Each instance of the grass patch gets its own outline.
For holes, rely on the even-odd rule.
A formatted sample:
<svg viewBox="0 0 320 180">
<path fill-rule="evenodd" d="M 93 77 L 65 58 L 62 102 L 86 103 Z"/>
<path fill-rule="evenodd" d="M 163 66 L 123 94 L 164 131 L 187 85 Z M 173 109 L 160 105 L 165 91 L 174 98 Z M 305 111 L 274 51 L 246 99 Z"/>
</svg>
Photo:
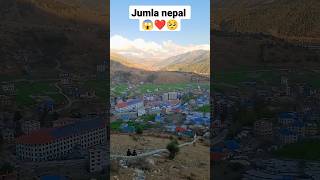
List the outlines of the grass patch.
<svg viewBox="0 0 320 180">
<path fill-rule="evenodd" d="M 204 106 L 197 108 L 196 111 L 201 112 L 209 113 L 210 111 L 210 105 L 204 105 Z"/>
<path fill-rule="evenodd" d="M 226 72 L 218 72 L 214 74 L 214 82 L 227 83 L 233 85 L 238 85 L 242 82 L 253 80 L 259 82 L 264 81 L 268 83 L 273 84 L 275 83 L 274 79 L 279 79 L 278 85 L 280 82 L 280 73 L 276 70 L 274 71 L 261 71 L 251 72 L 246 71 Z"/>
<path fill-rule="evenodd" d="M 141 116 L 141 118 L 144 122 L 153 121 L 154 120 L 156 115 L 152 114 L 148 115 L 145 115 Z"/>
<path fill-rule="evenodd" d="M 117 96 L 121 95 L 128 90 L 128 86 L 125 84 L 121 84 L 117 85 L 114 87 L 109 88 L 111 89 L 111 93 L 117 95 Z"/>
<path fill-rule="evenodd" d="M 111 130 L 118 131 L 120 130 L 120 127 L 122 123 L 122 121 L 118 120 L 117 121 L 111 122 L 110 125 Z"/>
<path fill-rule="evenodd" d="M 136 89 L 136 90 L 139 94 L 159 92 L 180 91 L 178 90 L 182 91 L 186 89 L 187 88 L 191 88 L 193 89 L 198 87 L 198 84 L 201 88 L 208 89 L 210 88 L 210 84 L 208 83 L 203 83 L 199 84 L 195 83 L 171 83 L 161 84 L 157 84 L 145 83 L 147 84 L 139 85 Z M 121 95 L 122 94 L 128 90 L 128 86 L 125 84 L 121 84 L 114 87 L 111 87 L 111 91 L 115 94 L 117 95 Z"/>
<path fill-rule="evenodd" d="M 48 96 L 55 100 L 59 100 L 63 98 L 59 97 L 57 93 L 58 93 L 58 89 L 56 88 L 52 82 L 37 82 L 33 83 L 25 82 L 20 82 L 15 85 L 16 89 L 16 101 L 19 106 L 30 106 L 35 105 L 36 101 L 30 96 Z"/>
<path fill-rule="evenodd" d="M 85 88 L 91 88 L 95 90 L 97 96 L 102 99 L 105 100 L 109 98 L 108 96 L 107 98 L 107 94 L 108 86 L 109 82 L 106 80 L 90 80 L 84 83 L 84 85 Z"/>
<path fill-rule="evenodd" d="M 293 144 L 286 145 L 282 148 L 274 152 L 277 156 L 285 158 L 301 159 L 310 160 L 320 160 L 320 142 L 316 140 L 307 140 Z"/>
</svg>

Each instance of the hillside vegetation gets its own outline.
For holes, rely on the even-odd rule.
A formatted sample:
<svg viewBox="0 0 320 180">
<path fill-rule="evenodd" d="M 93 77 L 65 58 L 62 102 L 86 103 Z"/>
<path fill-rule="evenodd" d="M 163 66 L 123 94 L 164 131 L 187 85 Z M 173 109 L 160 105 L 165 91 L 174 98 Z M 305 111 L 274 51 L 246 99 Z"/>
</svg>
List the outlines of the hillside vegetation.
<svg viewBox="0 0 320 180">
<path fill-rule="evenodd" d="M 182 54 L 177 56 L 171 57 L 163 61 L 162 66 L 162 70 L 171 71 L 191 72 L 199 74 L 210 74 L 210 51 L 200 50 L 196 51 L 193 51 Z"/>
<path fill-rule="evenodd" d="M 275 36 L 298 40 L 319 41 L 320 33 L 320 0 L 217 0 L 211 5 L 214 6 L 216 19 L 215 24 L 220 24 L 222 29 L 227 31 L 242 32 L 262 32 L 267 34 L 271 34 Z"/>
</svg>

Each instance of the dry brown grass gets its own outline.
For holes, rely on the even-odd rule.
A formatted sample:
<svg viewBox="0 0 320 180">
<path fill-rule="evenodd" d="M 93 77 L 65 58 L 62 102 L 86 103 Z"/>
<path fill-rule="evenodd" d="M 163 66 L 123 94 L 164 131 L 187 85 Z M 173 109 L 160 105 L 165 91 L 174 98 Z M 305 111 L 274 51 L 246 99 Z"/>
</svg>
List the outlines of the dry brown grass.
<svg viewBox="0 0 320 180">
<path fill-rule="evenodd" d="M 155 166 L 149 171 L 145 171 L 146 179 L 159 180 L 181 179 L 206 180 L 210 179 L 210 166 L 209 147 L 204 145 L 198 142 L 196 146 L 186 146 L 180 149 L 180 151 L 174 160 L 169 160 L 166 155 L 159 157 L 151 157 L 155 162 Z M 111 135 L 111 154 L 117 154 L 121 152 L 121 154 L 125 154 L 128 148 L 138 150 L 138 152 L 147 151 L 147 149 L 165 148 L 170 141 L 170 139 L 165 139 L 153 137 L 145 137 L 147 136 L 140 137 L 135 141 L 133 137 L 126 135 Z M 111 179 L 115 176 L 122 180 L 130 179 L 131 180 L 134 175 L 134 171 L 132 167 L 127 169 L 122 168 L 117 172 L 111 172 Z M 181 141 L 178 143 L 182 143 Z"/>
</svg>

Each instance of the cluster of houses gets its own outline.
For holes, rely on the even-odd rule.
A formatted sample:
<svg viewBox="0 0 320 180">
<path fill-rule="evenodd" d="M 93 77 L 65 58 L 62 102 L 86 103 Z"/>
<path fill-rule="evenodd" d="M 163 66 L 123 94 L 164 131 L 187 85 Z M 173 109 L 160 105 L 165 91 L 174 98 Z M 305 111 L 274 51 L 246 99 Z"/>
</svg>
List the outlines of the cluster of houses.
<svg viewBox="0 0 320 180">
<path fill-rule="evenodd" d="M 316 121 L 311 120 L 313 116 L 308 116 L 310 115 L 305 113 L 291 112 L 283 112 L 278 115 L 277 123 L 273 123 L 270 119 L 265 119 L 259 120 L 254 123 L 254 131 L 257 136 L 269 138 L 274 136 L 278 138 L 282 144 L 289 144 L 297 142 L 307 137 L 316 136 L 319 132 L 319 128 Z"/>
<path fill-rule="evenodd" d="M 8 143 L 12 143 L 14 141 L 15 135 L 16 134 L 15 131 L 17 124 L 17 123 L 13 121 L 14 117 L 14 113 L 8 112 L 0 112 L 0 133 L 2 140 Z"/>
<path fill-rule="evenodd" d="M 241 83 L 239 87 L 227 89 L 222 92 L 211 92 L 213 96 L 213 120 L 211 124 L 214 139 L 222 140 L 211 148 L 211 160 L 216 161 L 225 160 L 230 163 L 235 162 L 245 165 L 246 171 L 242 175 L 242 179 L 260 179 L 264 178 L 275 179 L 304 179 L 299 176 L 299 167 L 291 170 L 292 167 L 273 167 L 269 173 L 270 168 L 278 163 L 283 163 L 278 159 L 268 159 L 268 157 L 274 157 L 274 151 L 289 144 L 298 143 L 310 139 L 315 139 L 319 138 L 320 130 L 319 124 L 320 120 L 320 91 L 305 83 L 289 83 L 287 76 L 282 76 L 280 80 L 280 85 L 268 85 L 265 83 L 258 83 L 255 81 L 248 81 Z M 244 124 L 235 121 L 235 117 L 242 114 L 237 112 L 256 112 L 260 109 L 269 109 L 271 113 L 265 116 L 260 114 L 249 124 Z M 257 164 L 250 166 L 255 162 L 260 162 L 260 160 L 268 161 L 257 168 Z M 219 135 L 223 134 L 226 130 L 230 132 L 223 138 L 219 139 Z M 313 176 L 319 172 L 313 172 L 309 174 Z M 311 163 L 309 160 L 306 164 Z"/>
<path fill-rule="evenodd" d="M 193 111 L 196 109 L 205 105 L 209 105 L 209 95 L 204 93 L 193 98 L 187 102 L 183 101 L 182 99 L 185 94 L 182 92 L 168 92 L 160 94 L 154 94 L 148 93 L 143 95 L 143 96 L 132 99 L 114 98 L 111 102 L 112 108 L 112 112 L 115 118 L 113 119 L 123 121 L 120 127 L 120 131 L 126 133 L 130 133 L 135 132 L 135 127 L 126 123 L 129 121 L 133 121 L 137 123 L 147 123 L 150 125 L 159 124 L 158 128 L 168 133 L 174 133 L 181 136 L 185 136 L 192 137 L 194 133 L 194 129 L 201 129 L 204 131 L 209 131 L 210 121 L 210 113 L 199 112 Z M 175 122 L 168 120 L 168 117 L 176 114 L 181 115 Z M 150 116 L 155 118 L 150 119 L 146 122 L 142 120 L 144 116 Z"/>
<path fill-rule="evenodd" d="M 91 99 L 96 97 L 96 93 L 94 89 L 81 86 L 78 84 L 75 75 L 70 73 L 65 72 L 60 74 L 59 73 L 60 83 L 60 84 L 64 93 L 69 97 L 76 99 Z"/>
<path fill-rule="evenodd" d="M 13 83 L 6 82 L 1 84 L 0 93 L 0 109 L 11 107 L 15 105 L 15 99 L 16 91 L 14 83 Z"/>
</svg>

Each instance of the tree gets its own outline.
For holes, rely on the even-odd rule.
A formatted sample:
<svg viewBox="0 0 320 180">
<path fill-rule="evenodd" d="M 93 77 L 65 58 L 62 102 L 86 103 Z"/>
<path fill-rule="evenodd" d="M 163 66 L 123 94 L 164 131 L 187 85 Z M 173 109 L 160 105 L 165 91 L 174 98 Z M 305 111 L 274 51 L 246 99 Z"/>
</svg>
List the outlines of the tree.
<svg viewBox="0 0 320 180">
<path fill-rule="evenodd" d="M 169 157 L 169 159 L 174 159 L 176 155 L 179 151 L 180 150 L 179 147 L 177 140 L 172 140 L 167 146 L 167 150 L 170 152 Z"/>
<path fill-rule="evenodd" d="M 137 126 L 136 129 L 136 134 L 143 134 L 143 128 L 141 126 Z"/>
</svg>

